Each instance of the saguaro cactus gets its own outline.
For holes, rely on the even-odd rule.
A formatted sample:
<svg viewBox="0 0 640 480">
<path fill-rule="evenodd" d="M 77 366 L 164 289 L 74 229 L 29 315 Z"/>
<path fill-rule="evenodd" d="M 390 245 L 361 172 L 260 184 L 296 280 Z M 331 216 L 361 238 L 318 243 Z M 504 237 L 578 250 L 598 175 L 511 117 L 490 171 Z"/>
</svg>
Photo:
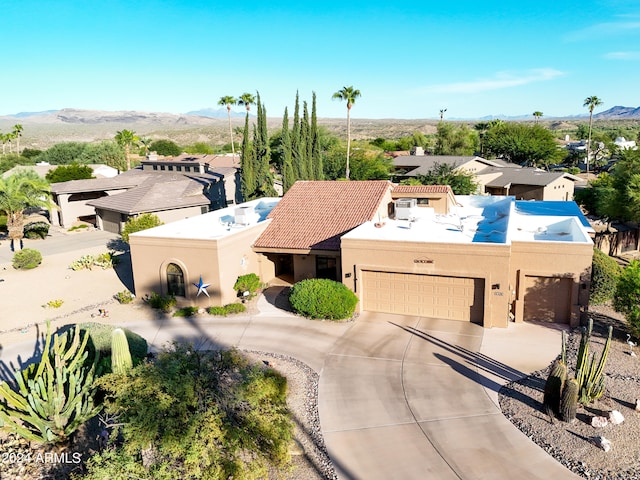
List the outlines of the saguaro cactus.
<svg viewBox="0 0 640 480">
<path fill-rule="evenodd" d="M 52 335 L 47 322 L 47 333 L 41 361 L 21 371 L 13 372 L 17 383 L 15 388 L 5 382 L 0 383 L 0 427 L 15 433 L 28 440 L 46 443 L 56 443 L 64 441 L 83 423 L 97 414 L 100 408 L 94 405 L 93 397 L 95 389 L 93 383 L 96 360 L 90 365 L 86 365 L 88 333 L 80 339 L 80 330 L 76 328 L 67 335 Z"/>
<path fill-rule="evenodd" d="M 127 338 L 125 333 L 122 329 L 118 328 L 113 330 L 112 334 L 111 357 L 112 372 L 118 374 L 126 374 L 132 367 L 132 358 L 130 352 Z"/>
<path fill-rule="evenodd" d="M 565 363 L 561 360 L 557 360 L 554 364 L 545 384 L 544 392 L 543 403 L 547 410 L 559 414 L 561 396 L 567 377 L 567 368 Z"/>
</svg>

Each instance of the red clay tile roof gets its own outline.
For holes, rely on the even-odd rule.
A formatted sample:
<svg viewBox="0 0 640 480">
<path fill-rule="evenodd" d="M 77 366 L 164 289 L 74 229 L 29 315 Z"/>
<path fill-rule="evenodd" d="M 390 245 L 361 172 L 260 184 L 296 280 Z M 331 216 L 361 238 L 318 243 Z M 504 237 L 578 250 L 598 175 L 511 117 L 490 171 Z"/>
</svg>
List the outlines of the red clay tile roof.
<svg viewBox="0 0 640 480">
<path fill-rule="evenodd" d="M 393 185 L 389 181 L 298 181 L 289 190 L 268 217 L 272 219 L 270 224 L 253 245 L 257 249 L 263 248 L 340 250 L 340 236 L 365 222 L 372 220 L 384 197 Z"/>
<path fill-rule="evenodd" d="M 452 191 L 450 186 L 446 185 L 398 185 L 393 189 L 393 193 L 411 194 L 412 193 L 447 193 Z"/>
</svg>

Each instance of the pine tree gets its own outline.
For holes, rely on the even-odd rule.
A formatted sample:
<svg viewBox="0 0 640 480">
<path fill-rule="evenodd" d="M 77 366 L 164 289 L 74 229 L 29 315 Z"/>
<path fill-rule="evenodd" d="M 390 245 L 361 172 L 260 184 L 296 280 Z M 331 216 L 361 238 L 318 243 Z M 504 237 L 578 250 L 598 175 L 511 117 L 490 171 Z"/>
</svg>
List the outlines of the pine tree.
<svg viewBox="0 0 640 480">
<path fill-rule="evenodd" d="M 288 123 L 288 109 L 285 107 L 282 126 L 282 135 L 281 139 L 283 156 L 282 163 L 283 193 L 286 193 L 296 180 L 295 174 L 292 163 L 292 149 L 291 136 Z"/>
<path fill-rule="evenodd" d="M 324 180 L 323 164 L 320 149 L 318 125 L 317 124 L 316 99 L 316 95 L 314 91 L 312 94 L 312 107 L 311 120 L 310 141 L 312 145 L 311 154 L 311 163 L 313 167 L 313 178 L 316 180 Z"/>
</svg>

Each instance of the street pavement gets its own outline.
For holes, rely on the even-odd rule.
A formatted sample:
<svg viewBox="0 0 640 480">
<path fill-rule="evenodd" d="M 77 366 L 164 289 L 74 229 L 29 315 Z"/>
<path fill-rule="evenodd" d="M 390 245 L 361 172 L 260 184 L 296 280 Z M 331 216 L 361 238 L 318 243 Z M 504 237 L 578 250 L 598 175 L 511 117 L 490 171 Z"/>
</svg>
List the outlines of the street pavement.
<svg viewBox="0 0 640 480">
<path fill-rule="evenodd" d="M 72 272 L 65 267 L 71 259 L 88 251 L 103 249 L 108 238 L 95 238 L 97 245 L 89 248 L 84 240 L 80 249 L 48 254 L 37 277 L 5 270 L 8 282 L 0 283 L 0 377 L 31 358 L 38 349 L 36 340 L 44 329 L 44 319 L 53 318 L 54 327 L 90 320 L 96 304 L 109 304 L 110 316 L 99 321 L 125 326 L 144 336 L 155 350 L 172 341 L 193 342 L 197 347 L 224 346 L 289 355 L 307 364 L 319 374 L 318 402 L 321 427 L 328 452 L 342 480 L 437 479 L 493 480 L 512 479 L 578 479 L 513 426 L 500 412 L 497 392 L 502 384 L 548 365 L 559 351 L 560 331 L 545 325 L 512 324 L 506 329 L 485 329 L 469 323 L 367 312 L 351 322 L 310 321 L 275 308 L 276 290 L 267 290 L 250 314 L 224 318 L 206 317 L 176 318 L 155 312 L 139 301 L 127 306 L 113 303 L 112 294 L 125 288 L 126 276 L 113 271 Z M 37 281 L 50 282 L 51 294 L 69 299 L 69 309 L 54 313 L 38 305 L 28 308 L 24 304 L 40 293 L 28 287 Z M 51 247 L 52 251 L 70 249 L 69 241 Z M 94 241 L 94 235 L 83 239 Z"/>
</svg>

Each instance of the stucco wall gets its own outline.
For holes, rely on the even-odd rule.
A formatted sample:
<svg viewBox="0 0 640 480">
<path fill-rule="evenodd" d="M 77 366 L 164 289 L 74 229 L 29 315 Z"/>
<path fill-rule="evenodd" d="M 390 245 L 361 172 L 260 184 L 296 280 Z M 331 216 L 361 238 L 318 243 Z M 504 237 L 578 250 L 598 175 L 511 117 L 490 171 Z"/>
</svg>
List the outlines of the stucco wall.
<svg viewBox="0 0 640 480">
<path fill-rule="evenodd" d="M 342 281 L 360 297 L 361 294 L 359 280 L 362 276 L 362 270 L 375 270 L 379 271 L 475 278 L 483 279 L 485 287 L 484 298 L 485 311 L 483 322 L 484 327 L 507 327 L 508 317 L 509 246 L 504 245 L 468 244 L 463 245 L 409 242 L 395 242 L 349 239 L 342 238 Z M 362 306 L 360 302 L 357 308 L 361 310 Z"/>
<path fill-rule="evenodd" d="M 250 273 L 260 274 L 259 256 L 251 250 L 251 245 L 269 223 L 263 222 L 220 239 L 202 240 L 152 237 L 131 235 L 130 240 L 132 266 L 136 296 L 143 296 L 152 292 L 167 294 L 166 273 L 166 264 L 177 263 L 184 270 L 186 289 L 186 296 L 178 299 L 181 304 L 203 306 L 222 305 L 236 301 L 237 297 L 233 287 L 238 276 Z M 204 283 L 211 283 L 207 290 L 209 297 L 203 294 L 196 298 L 197 289 L 192 283 L 198 283 L 201 274 Z"/>
<path fill-rule="evenodd" d="M 544 200 L 555 200 L 566 201 L 564 200 L 572 201 L 574 196 L 574 189 L 575 185 L 573 181 L 563 177 L 551 183 L 544 188 Z"/>
</svg>

